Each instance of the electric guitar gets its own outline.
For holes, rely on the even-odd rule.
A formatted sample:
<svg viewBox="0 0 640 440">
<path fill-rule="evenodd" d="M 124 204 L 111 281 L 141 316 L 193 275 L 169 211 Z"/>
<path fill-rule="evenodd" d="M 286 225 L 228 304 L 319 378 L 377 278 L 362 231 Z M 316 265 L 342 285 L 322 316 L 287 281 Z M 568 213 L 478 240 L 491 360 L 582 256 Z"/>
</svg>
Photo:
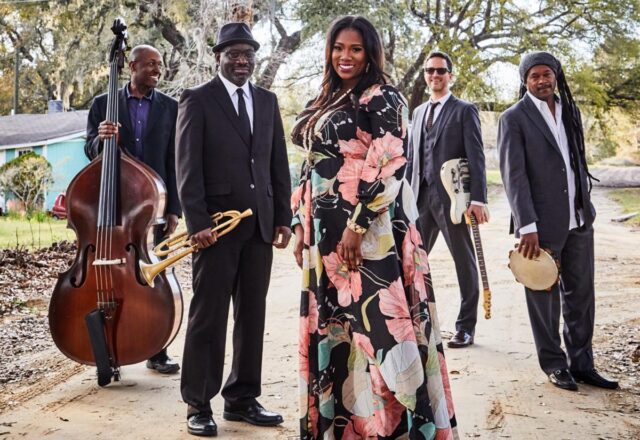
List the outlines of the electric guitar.
<svg viewBox="0 0 640 440">
<path fill-rule="evenodd" d="M 470 203 L 470 176 L 468 164 L 468 160 L 464 158 L 447 160 L 442 166 L 440 172 L 440 176 L 444 187 L 451 200 L 450 217 L 453 224 L 461 224 L 463 215 L 471 228 L 480 273 L 483 286 L 483 305 L 485 313 L 485 319 L 491 319 L 491 296 L 482 246 L 478 225 L 475 216 L 467 216 L 466 211 Z"/>
</svg>

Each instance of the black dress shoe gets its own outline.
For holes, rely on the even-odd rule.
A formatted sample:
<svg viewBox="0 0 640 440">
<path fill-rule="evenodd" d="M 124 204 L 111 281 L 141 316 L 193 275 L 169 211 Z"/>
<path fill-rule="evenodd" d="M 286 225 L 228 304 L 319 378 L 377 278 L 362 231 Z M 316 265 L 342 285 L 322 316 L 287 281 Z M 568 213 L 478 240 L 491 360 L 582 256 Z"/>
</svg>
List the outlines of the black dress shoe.
<svg viewBox="0 0 640 440">
<path fill-rule="evenodd" d="M 188 431 L 190 434 L 198 436 L 207 436 L 212 437 L 217 435 L 217 426 L 211 415 L 206 413 L 199 413 L 188 417 L 187 425 Z"/>
<path fill-rule="evenodd" d="M 548 376 L 551 383 L 558 387 L 562 389 L 574 391 L 578 390 L 577 384 L 568 369 L 559 369 L 554 371 Z"/>
<path fill-rule="evenodd" d="M 166 357 L 158 359 L 151 359 L 147 360 L 146 365 L 147 368 L 155 370 L 160 373 L 165 374 L 172 374 L 177 373 L 180 369 L 178 362 L 172 360 L 170 357 L 166 356 Z"/>
<path fill-rule="evenodd" d="M 229 405 L 225 405 L 225 409 L 223 413 L 223 419 L 230 421 L 244 421 L 257 426 L 275 426 L 283 423 L 283 419 L 281 415 L 273 412 L 268 411 L 258 403 L 254 403 L 240 407 L 233 407 Z"/>
<path fill-rule="evenodd" d="M 473 336 L 463 330 L 459 330 L 449 341 L 446 345 L 450 348 L 461 348 L 473 345 L 474 341 Z"/>
<path fill-rule="evenodd" d="M 600 375 L 594 367 L 593 369 L 585 371 L 571 371 L 571 373 L 576 380 L 583 383 L 602 388 L 609 389 L 617 389 L 619 386 L 618 382 L 610 380 Z"/>
</svg>

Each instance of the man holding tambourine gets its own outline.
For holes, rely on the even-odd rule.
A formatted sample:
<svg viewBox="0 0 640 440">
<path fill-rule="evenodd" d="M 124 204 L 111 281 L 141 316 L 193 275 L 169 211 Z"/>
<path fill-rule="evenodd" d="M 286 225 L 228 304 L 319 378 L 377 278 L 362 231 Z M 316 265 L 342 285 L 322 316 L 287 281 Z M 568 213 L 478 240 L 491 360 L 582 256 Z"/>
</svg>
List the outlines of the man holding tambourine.
<svg viewBox="0 0 640 440">
<path fill-rule="evenodd" d="M 520 93 L 521 99 L 501 116 L 498 131 L 498 144 L 502 177 L 512 212 L 511 232 L 521 239 L 516 251 L 535 268 L 543 252 L 549 253 L 561 266 L 561 276 L 545 286 L 527 283 L 517 275 L 518 279 L 525 284 L 526 300 L 540 366 L 555 386 L 569 390 L 578 390 L 577 381 L 604 388 L 615 389 L 619 383 L 603 378 L 594 368 L 592 346 L 594 323 L 594 250 L 593 225 L 595 210 L 590 199 L 591 180 L 585 156 L 583 129 L 579 110 L 574 102 L 559 61 L 548 52 L 535 52 L 523 56 L 519 68 L 522 83 Z M 561 310 L 564 320 L 563 334 L 566 352 L 562 348 L 558 330 Z"/>
</svg>

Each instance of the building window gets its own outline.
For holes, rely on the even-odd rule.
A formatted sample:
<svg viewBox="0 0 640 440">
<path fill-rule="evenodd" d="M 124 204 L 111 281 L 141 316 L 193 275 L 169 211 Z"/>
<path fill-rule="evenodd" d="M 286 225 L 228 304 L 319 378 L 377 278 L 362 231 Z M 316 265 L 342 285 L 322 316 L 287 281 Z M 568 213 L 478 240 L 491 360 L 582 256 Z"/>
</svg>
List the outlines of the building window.
<svg viewBox="0 0 640 440">
<path fill-rule="evenodd" d="M 28 153 L 33 151 L 33 148 L 22 148 L 16 150 L 17 154 L 18 157 L 23 155 L 24 154 Z"/>
</svg>

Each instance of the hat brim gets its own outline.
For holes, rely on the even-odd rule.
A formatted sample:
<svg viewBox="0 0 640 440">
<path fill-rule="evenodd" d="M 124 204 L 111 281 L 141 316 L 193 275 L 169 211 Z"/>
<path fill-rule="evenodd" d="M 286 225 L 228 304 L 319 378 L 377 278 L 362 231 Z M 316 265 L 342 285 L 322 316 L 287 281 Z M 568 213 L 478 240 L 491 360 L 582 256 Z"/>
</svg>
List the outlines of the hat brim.
<svg viewBox="0 0 640 440">
<path fill-rule="evenodd" d="M 243 38 L 236 39 L 232 39 L 216 45 L 212 48 L 214 53 L 220 52 L 224 48 L 231 45 L 240 43 L 244 43 L 253 46 L 256 51 L 260 48 L 260 44 L 256 40 Z"/>
</svg>

